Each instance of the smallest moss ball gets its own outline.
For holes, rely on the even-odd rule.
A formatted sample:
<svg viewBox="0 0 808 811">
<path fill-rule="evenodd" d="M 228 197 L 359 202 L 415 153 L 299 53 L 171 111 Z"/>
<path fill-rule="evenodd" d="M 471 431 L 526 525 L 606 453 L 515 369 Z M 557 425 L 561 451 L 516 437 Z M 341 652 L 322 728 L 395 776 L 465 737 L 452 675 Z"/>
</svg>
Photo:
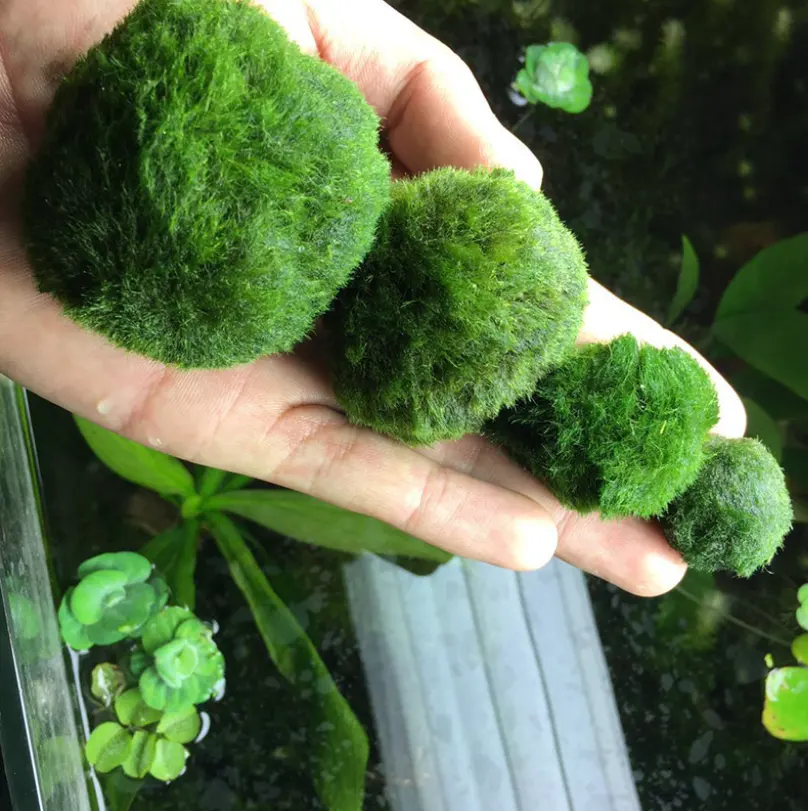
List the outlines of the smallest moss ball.
<svg viewBox="0 0 808 811">
<path fill-rule="evenodd" d="M 338 297 L 330 319 L 334 345 L 333 380 L 338 397 L 350 420 L 413 444 L 430 444 L 480 430 L 485 421 L 532 390 L 538 377 L 560 362 L 573 345 L 581 324 L 586 300 L 587 274 L 582 250 L 546 198 L 504 170 L 465 171 L 445 167 L 393 185 L 391 206 L 381 221 L 376 244 L 350 284 Z"/>
<path fill-rule="evenodd" d="M 718 419 L 717 397 L 708 375 L 691 356 L 682 350 L 640 346 L 632 336 L 623 336 L 608 344 L 593 344 L 580 348 L 538 384 L 532 398 L 503 413 L 491 427 L 491 436 L 547 485 L 563 504 L 582 513 L 598 509 L 604 517 L 640 516 L 646 518 L 657 514 L 695 479 L 703 459 L 703 445 L 708 432 Z"/>
<path fill-rule="evenodd" d="M 695 569 L 705 571 L 730 570 L 746 578 L 768 564 L 781 545 L 792 524 L 793 512 L 783 473 L 774 457 L 761 443 L 753 439 L 728 439 L 716 437 L 709 440 L 706 446 L 706 461 L 696 481 L 682 494 L 672 502 L 662 519 L 663 530 L 671 545 L 681 553 L 687 563 Z"/>
</svg>

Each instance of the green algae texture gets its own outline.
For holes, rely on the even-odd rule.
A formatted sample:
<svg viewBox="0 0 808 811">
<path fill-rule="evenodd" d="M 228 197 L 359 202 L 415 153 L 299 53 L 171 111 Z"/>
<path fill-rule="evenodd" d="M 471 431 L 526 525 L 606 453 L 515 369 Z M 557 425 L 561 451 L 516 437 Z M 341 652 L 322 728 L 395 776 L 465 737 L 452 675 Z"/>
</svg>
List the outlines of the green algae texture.
<svg viewBox="0 0 808 811">
<path fill-rule="evenodd" d="M 583 253 L 546 198 L 504 170 L 463 170 L 443 168 L 393 184 L 392 204 L 380 222 L 378 240 L 349 285 L 338 295 L 329 323 L 333 352 L 333 379 L 338 398 L 350 420 L 414 445 L 430 444 L 479 430 L 485 421 L 532 390 L 538 378 L 561 361 L 575 343 L 586 301 L 587 272 Z"/>
<path fill-rule="evenodd" d="M 490 436 L 548 486 L 564 505 L 581 513 L 597 510 L 606 518 L 628 516 L 650 517 L 662 511 L 671 500 L 695 480 L 703 460 L 703 446 L 709 430 L 718 420 L 717 397 L 708 375 L 690 355 L 679 349 L 662 349 L 640 345 L 632 336 L 623 336 L 609 343 L 581 346 L 558 368 L 541 380 L 532 396 L 503 413 L 490 427 Z"/>
<path fill-rule="evenodd" d="M 706 461 L 694 483 L 672 502 L 662 518 L 662 526 L 669 543 L 680 552 L 690 567 L 704 571 L 730 570 L 746 578 L 768 564 L 781 545 L 792 524 L 793 512 L 783 473 L 775 458 L 759 441 L 752 439 L 730 439 L 713 437 L 706 444 Z"/>
<path fill-rule="evenodd" d="M 292 349 L 305 336 L 370 248 L 379 216 L 389 200 L 389 164 L 378 148 L 378 118 L 354 85 L 330 66 L 301 52 L 262 10 L 238 0 L 144 0 L 112 33 L 83 57 L 61 84 L 49 112 L 45 137 L 27 173 L 23 211 L 25 241 L 40 291 L 54 294 L 71 318 L 122 347 L 180 367 L 224 367 Z"/>
</svg>

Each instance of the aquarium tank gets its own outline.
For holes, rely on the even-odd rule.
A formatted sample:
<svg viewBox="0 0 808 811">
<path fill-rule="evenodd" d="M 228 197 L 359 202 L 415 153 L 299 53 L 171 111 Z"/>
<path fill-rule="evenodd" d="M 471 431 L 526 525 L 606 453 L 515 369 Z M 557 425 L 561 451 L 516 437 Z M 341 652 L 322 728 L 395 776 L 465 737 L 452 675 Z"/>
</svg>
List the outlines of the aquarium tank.
<svg viewBox="0 0 808 811">
<path fill-rule="evenodd" d="M 635 424 L 672 437 L 668 467 L 692 484 L 700 468 L 713 477 L 724 457 L 705 437 L 716 403 L 695 363 L 624 341 L 576 354 L 571 346 L 583 316 L 585 272 L 697 348 L 734 386 L 746 407 L 750 455 L 776 461 L 777 533 L 754 523 L 743 558 L 717 570 L 690 548 L 690 525 L 666 513 L 692 568 L 668 595 L 642 599 L 554 560 L 543 572 L 517 574 L 461 560 L 375 519 L 242 475 L 183 461 L 84 421 L 0 375 L 0 807 L 21 811 L 521 811 L 800 810 L 808 805 L 808 198 L 808 2 L 804 0 L 602 0 L 390 0 L 393 7 L 461 55 L 499 119 L 541 160 L 543 191 L 525 191 L 509 173 L 439 171 L 389 187 L 384 124 L 342 76 L 293 50 L 279 27 L 247 10 L 243 19 L 204 17 L 187 62 L 207 71 L 211 31 L 229 26 L 250 55 L 281 77 L 262 88 L 271 98 L 257 110 L 228 71 L 243 63 L 239 48 L 222 54 L 221 92 L 203 113 L 226 123 L 226 137 L 216 141 L 218 184 L 198 183 L 196 145 L 143 180 L 196 238 L 165 288 L 158 275 L 133 278 L 117 298 L 105 281 L 126 254 L 167 256 L 148 221 L 133 215 L 118 149 L 132 129 L 121 108 L 96 105 L 99 150 L 87 151 L 74 115 L 96 77 L 119 82 L 115 67 L 185 76 L 169 38 L 150 36 L 153 14 L 208 13 L 202 0 L 146 0 L 132 28 L 93 53 L 65 84 L 29 188 L 54 192 L 27 198 L 24 221 L 40 288 L 60 298 L 71 318 L 120 345 L 181 367 L 219 367 L 290 349 L 322 322 L 337 333 L 336 391 L 351 419 L 417 445 L 484 430 L 578 510 L 657 517 L 672 498 L 661 485 L 650 507 L 642 478 L 616 492 L 607 485 L 646 449 L 602 419 L 591 443 L 620 441 L 619 466 L 567 455 L 565 469 L 530 433 L 569 413 L 609 412 L 639 358 L 676 370 L 679 421 L 644 412 Z M 93 256 L 92 239 L 118 228 L 104 208 L 83 234 L 58 220 L 65 206 L 90 199 L 81 167 L 100 160 L 120 218 L 131 217 L 148 237 L 74 275 L 70 258 Z M 523 323 L 513 316 L 540 283 L 526 272 L 508 298 L 489 295 L 491 280 L 527 255 L 535 228 L 547 228 L 565 256 L 545 273 L 569 291 L 552 317 L 539 305 Z M 524 359 L 502 335 L 516 325 L 520 346 L 535 340 L 535 330 L 555 329 L 547 356 L 564 371 L 533 391 L 542 357 Z M 253 150 L 248 133 L 257 121 L 287 158 L 282 172 L 263 156 L 248 166 L 231 161 L 233 143 Z M 220 212 L 238 220 L 239 250 L 216 260 L 223 282 L 212 290 L 200 283 L 222 240 Z M 280 299 L 254 282 L 252 268 L 267 265 L 288 270 Z M 485 253 L 465 231 L 439 231 L 464 210 L 490 239 Z M 391 361 L 404 334 L 412 338 L 406 401 Z M 609 391 L 587 395 L 589 361 L 614 363 Z M 147 82 L 126 84 L 144 115 L 167 100 Z M 421 275 L 428 254 L 453 291 L 438 301 Z M 330 304 L 362 259 L 364 268 L 407 265 L 394 285 L 380 273 L 359 276 Z M 273 185 L 307 206 L 286 209 L 244 190 Z M 165 143 L 182 128 L 186 100 L 172 96 Z M 482 271 L 476 295 L 466 300 L 453 270 Z M 188 317 L 187 303 L 220 309 L 216 323 Z M 429 307 L 406 312 L 400 302 L 415 286 Z M 162 304 L 139 326 L 128 314 L 151 300 Z M 249 236 L 271 220 L 273 242 Z M 437 352 L 451 359 L 436 385 Z M 474 336 L 473 352 L 446 325 Z M 301 293 L 287 320 L 280 302 Z M 318 122 L 302 135 L 294 121 Z M 155 49 L 146 64 L 141 36 Z M 423 233 L 440 234 L 422 251 Z M 359 146 L 345 152 L 349 130 Z"/>
</svg>

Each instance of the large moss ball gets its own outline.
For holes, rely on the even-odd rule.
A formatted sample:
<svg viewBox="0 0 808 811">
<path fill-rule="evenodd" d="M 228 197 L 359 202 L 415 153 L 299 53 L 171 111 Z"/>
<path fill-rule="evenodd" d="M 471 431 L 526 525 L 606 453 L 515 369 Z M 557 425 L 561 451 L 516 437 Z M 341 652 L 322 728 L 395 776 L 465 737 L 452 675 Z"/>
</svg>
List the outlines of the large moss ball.
<svg viewBox="0 0 808 811">
<path fill-rule="evenodd" d="M 591 344 L 578 348 L 563 364 L 540 381 L 532 397 L 503 412 L 490 428 L 492 437 L 550 488 L 563 504 L 581 513 L 597 510 L 605 517 L 654 516 L 664 509 L 671 500 L 693 482 L 704 459 L 703 446 L 709 430 L 718 420 L 717 396 L 708 375 L 690 355 L 678 348 L 662 349 L 640 344 L 628 334 L 607 344 Z"/>
<path fill-rule="evenodd" d="M 429 444 L 475 432 L 504 406 L 531 391 L 538 377 L 560 362 L 576 340 L 586 300 L 587 273 L 583 254 L 574 237 L 561 222 L 548 199 L 504 170 L 467 171 L 444 168 L 393 184 L 391 205 L 381 220 L 376 243 L 349 286 L 339 294 L 330 317 L 334 355 L 334 385 L 340 402 L 350 420 L 412 444 Z"/>
<path fill-rule="evenodd" d="M 267 14 L 249 3 L 232 0 L 143 0 L 118 28 L 82 58 L 59 87 L 48 116 L 46 136 L 28 171 L 24 205 L 25 240 L 40 290 L 56 295 L 71 318 L 124 347 L 167 363 L 188 367 L 222 367 L 289 350 L 303 338 L 370 248 L 379 216 L 389 199 L 389 164 L 378 148 L 378 119 L 355 86 L 330 66 L 301 52 Z"/>
<path fill-rule="evenodd" d="M 768 564 L 781 545 L 792 524 L 793 512 L 783 473 L 777 461 L 761 443 L 753 439 L 729 439 L 714 437 L 706 445 L 706 461 L 694 483 L 672 502 L 662 519 L 663 530 L 670 543 L 694 569 L 706 571 L 729 570 L 746 577 Z"/>
</svg>

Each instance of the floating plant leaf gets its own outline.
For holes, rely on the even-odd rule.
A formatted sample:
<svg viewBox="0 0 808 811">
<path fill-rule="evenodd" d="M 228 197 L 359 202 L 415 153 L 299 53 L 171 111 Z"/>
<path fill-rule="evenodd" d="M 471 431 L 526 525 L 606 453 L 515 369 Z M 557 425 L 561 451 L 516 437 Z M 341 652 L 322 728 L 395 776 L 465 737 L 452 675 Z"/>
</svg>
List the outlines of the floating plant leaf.
<svg viewBox="0 0 808 811">
<path fill-rule="evenodd" d="M 762 720 L 765 727 L 772 735 L 782 740 L 795 741 L 808 741 L 808 668 L 800 667 L 785 667 L 771 670 L 766 679 L 765 701 Z"/>
<path fill-rule="evenodd" d="M 541 103 L 553 108 L 558 108 L 570 113 L 580 113 L 589 106 L 592 96 L 592 87 L 589 77 L 589 63 L 585 55 L 570 43 L 556 42 L 545 45 L 532 45 L 527 48 L 525 58 L 525 67 L 519 71 L 513 86 L 527 101 L 534 104 Z"/>
<path fill-rule="evenodd" d="M 85 747 L 85 753 L 88 761 L 99 773 L 106 773 L 123 764 L 128 756 L 132 742 L 132 737 L 130 733 L 118 724 L 113 722 L 105 722 L 94 729 Z"/>
<path fill-rule="evenodd" d="M 116 716 L 122 725 L 137 727 L 145 727 L 157 723 L 163 716 L 162 712 L 153 708 L 146 704 L 140 690 L 136 688 L 132 688 L 118 696 L 114 704 Z"/>
<path fill-rule="evenodd" d="M 154 757 L 149 770 L 151 775 L 157 779 L 168 783 L 180 776 L 185 767 L 185 763 L 189 755 L 188 750 L 179 743 L 164 739 L 158 739 L 155 746 Z"/>
<path fill-rule="evenodd" d="M 135 779 L 142 779 L 148 774 L 154 763 L 158 740 L 156 735 L 143 730 L 139 730 L 134 733 L 128 755 L 122 765 L 124 773 L 128 776 Z"/>
<path fill-rule="evenodd" d="M 183 710 L 163 715 L 156 729 L 157 734 L 170 741 L 182 744 L 190 743 L 196 740 L 201 730 L 202 724 L 201 717 L 195 707 L 189 707 Z"/>
<path fill-rule="evenodd" d="M 119 667 L 110 663 L 102 663 L 94 667 L 91 676 L 91 693 L 104 707 L 109 707 L 124 690 L 126 682 L 125 676 Z"/>
</svg>

